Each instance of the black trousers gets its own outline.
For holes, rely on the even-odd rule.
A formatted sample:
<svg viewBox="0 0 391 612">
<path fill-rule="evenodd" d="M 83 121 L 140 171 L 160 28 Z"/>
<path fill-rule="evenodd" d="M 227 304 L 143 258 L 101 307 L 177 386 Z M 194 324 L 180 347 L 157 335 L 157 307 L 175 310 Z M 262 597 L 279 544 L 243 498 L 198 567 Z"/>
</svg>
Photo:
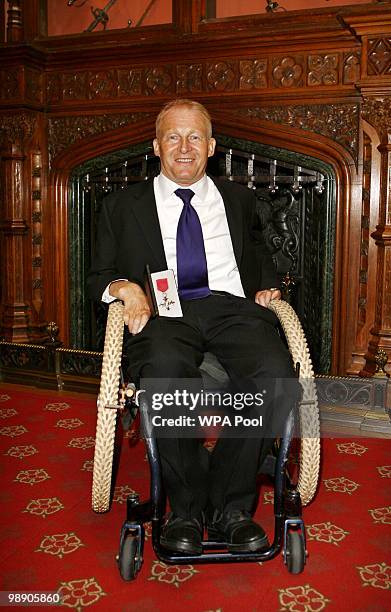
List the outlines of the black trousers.
<svg viewBox="0 0 391 612">
<path fill-rule="evenodd" d="M 131 378 L 138 382 L 140 378 L 191 379 L 200 377 L 199 367 L 206 351 L 212 352 L 219 360 L 234 383 L 242 388 L 244 380 L 255 389 L 262 388 L 262 379 L 291 379 L 295 376 L 290 354 L 280 337 L 276 328 L 277 320 L 272 312 L 247 299 L 229 295 L 212 295 L 205 298 L 182 303 L 183 318 L 170 319 L 161 317 L 150 320 L 141 333 L 126 338 L 125 349 L 129 358 Z M 256 480 L 261 455 L 267 452 L 272 442 L 271 438 L 219 438 L 210 457 L 199 439 L 178 437 L 174 438 L 158 438 L 164 485 L 173 511 L 184 518 L 192 518 L 208 507 L 221 510 L 238 509 L 252 511 L 256 495 Z M 287 414 L 295 401 L 291 390 L 289 394 L 281 394 L 275 400 L 274 410 Z M 299 393 L 299 383 L 293 382 L 297 387 L 296 400 Z"/>
</svg>

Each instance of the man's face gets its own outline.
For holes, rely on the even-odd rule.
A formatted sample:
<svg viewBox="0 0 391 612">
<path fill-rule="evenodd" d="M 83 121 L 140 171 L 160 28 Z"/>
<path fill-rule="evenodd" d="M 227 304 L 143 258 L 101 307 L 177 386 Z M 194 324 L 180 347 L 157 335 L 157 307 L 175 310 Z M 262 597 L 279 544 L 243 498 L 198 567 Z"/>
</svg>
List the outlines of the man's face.
<svg viewBox="0 0 391 612">
<path fill-rule="evenodd" d="M 208 157 L 213 155 L 216 143 L 214 139 L 209 136 L 207 122 L 200 112 L 185 106 L 179 106 L 171 109 L 164 117 L 157 136 L 153 142 L 155 154 L 160 157 L 162 173 L 168 178 L 182 186 L 188 186 L 196 182 L 204 175 Z"/>
</svg>

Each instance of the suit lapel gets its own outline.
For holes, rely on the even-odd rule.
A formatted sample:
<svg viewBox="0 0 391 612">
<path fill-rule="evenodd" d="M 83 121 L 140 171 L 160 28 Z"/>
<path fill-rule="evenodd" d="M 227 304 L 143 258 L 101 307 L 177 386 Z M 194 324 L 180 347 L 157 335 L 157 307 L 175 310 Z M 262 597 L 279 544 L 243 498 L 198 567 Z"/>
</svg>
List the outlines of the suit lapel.
<svg viewBox="0 0 391 612">
<path fill-rule="evenodd" d="M 167 264 L 164 249 L 157 211 L 152 178 L 146 182 L 140 183 L 140 189 L 134 194 L 135 202 L 133 207 L 133 211 L 142 230 L 145 240 L 153 254 L 158 270 L 163 270 L 167 268 Z"/>
<path fill-rule="evenodd" d="M 243 212 L 241 203 L 232 195 L 232 191 L 230 190 L 228 181 L 219 180 L 211 177 L 222 196 L 226 211 L 227 219 L 232 241 L 235 256 L 237 264 L 240 265 L 243 247 Z"/>
</svg>

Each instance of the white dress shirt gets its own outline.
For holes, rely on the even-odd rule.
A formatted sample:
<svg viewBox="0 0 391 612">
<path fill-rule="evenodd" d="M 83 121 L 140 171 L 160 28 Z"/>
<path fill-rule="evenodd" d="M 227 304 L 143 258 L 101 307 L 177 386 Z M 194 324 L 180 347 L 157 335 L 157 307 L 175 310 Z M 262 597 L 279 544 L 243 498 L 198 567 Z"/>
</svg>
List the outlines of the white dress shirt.
<svg viewBox="0 0 391 612">
<path fill-rule="evenodd" d="M 208 271 L 208 283 L 211 290 L 224 291 L 241 297 L 245 297 L 234 253 L 223 200 L 214 182 L 205 174 L 199 181 L 187 187 L 195 192 L 191 202 L 199 217 L 202 227 Z M 184 188 L 161 174 L 154 178 L 154 191 L 164 250 L 168 268 L 173 270 L 176 277 L 177 272 L 176 253 L 176 235 L 179 218 L 183 208 L 183 201 L 174 193 L 177 188 Z M 110 295 L 108 285 L 102 297 L 102 301 L 109 303 L 115 299 Z"/>
</svg>

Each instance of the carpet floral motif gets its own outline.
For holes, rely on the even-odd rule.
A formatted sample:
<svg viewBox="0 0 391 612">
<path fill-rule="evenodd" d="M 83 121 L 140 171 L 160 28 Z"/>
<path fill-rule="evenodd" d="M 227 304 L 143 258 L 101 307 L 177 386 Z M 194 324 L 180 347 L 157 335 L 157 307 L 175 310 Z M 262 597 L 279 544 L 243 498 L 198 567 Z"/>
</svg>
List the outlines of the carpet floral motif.
<svg viewBox="0 0 391 612">
<path fill-rule="evenodd" d="M 71 418 L 69 419 L 62 419 L 57 421 L 56 426 L 57 427 L 67 429 L 73 429 L 82 426 L 84 422 L 77 418 Z"/>
<path fill-rule="evenodd" d="M 381 466 L 377 467 L 377 469 L 379 473 L 382 478 L 391 478 L 391 465 L 384 465 L 386 466 Z"/>
<path fill-rule="evenodd" d="M 44 469 L 36 469 L 34 470 L 24 470 L 19 472 L 16 476 L 14 482 L 16 482 L 33 485 L 40 483 L 51 478 L 48 474 Z"/>
<path fill-rule="evenodd" d="M 67 446 L 70 447 L 83 449 L 87 449 L 95 446 L 95 439 L 90 436 L 88 437 L 72 438 L 68 444 Z"/>
<path fill-rule="evenodd" d="M 53 402 L 55 403 L 50 403 L 46 404 L 44 410 L 56 412 L 59 412 L 70 408 L 70 405 L 64 402 Z"/>
<path fill-rule="evenodd" d="M 137 492 L 128 485 L 120 485 L 115 487 L 114 492 L 113 501 L 121 504 L 126 502 L 127 497 L 131 494 L 133 494 Z"/>
<path fill-rule="evenodd" d="M 188 580 L 194 576 L 194 574 L 199 573 L 199 570 L 197 570 L 191 565 L 175 566 L 177 565 L 168 565 L 160 561 L 154 561 L 151 570 L 151 575 L 147 580 L 155 580 L 167 583 L 179 588 L 180 584 Z"/>
<path fill-rule="evenodd" d="M 6 409 L 0 409 L 0 419 L 4 419 L 9 418 L 13 416 L 15 416 L 19 413 L 15 410 L 16 409 L 10 408 Z"/>
<path fill-rule="evenodd" d="M 327 479 L 323 481 L 323 482 L 327 490 L 337 492 L 343 493 L 352 494 L 360 485 L 349 479 L 344 477 L 335 477 L 337 478 Z"/>
<path fill-rule="evenodd" d="M 94 461 L 92 460 L 87 460 L 85 461 L 84 462 L 82 468 L 81 467 L 82 471 L 87 471 L 91 472 L 93 471 Z"/>
<path fill-rule="evenodd" d="M 41 542 L 39 547 L 34 552 L 42 552 L 60 557 L 61 558 L 65 555 L 76 551 L 76 550 L 84 545 L 74 532 L 60 534 L 46 535 Z"/>
<path fill-rule="evenodd" d="M 28 430 L 22 425 L 16 425 L 14 426 L 10 426 L 1 428 L 0 431 L 0 435 L 12 437 L 16 437 L 21 435 L 27 432 Z"/>
<path fill-rule="evenodd" d="M 359 571 L 363 586 L 371 586 L 376 588 L 385 589 L 391 589 L 391 566 L 388 566 L 385 562 L 369 565 L 362 567 L 356 566 Z"/>
<path fill-rule="evenodd" d="M 287 610 L 290 612 L 319 612 L 325 608 L 330 601 L 322 594 L 307 584 L 303 586 L 293 587 L 285 589 L 279 589 L 279 599 L 281 606 L 280 610 Z"/>
<path fill-rule="evenodd" d="M 1 394 L 0 397 L 0 402 L 4 402 L 9 400 L 12 398 L 9 395 L 5 394 Z"/>
<path fill-rule="evenodd" d="M 374 523 L 378 524 L 380 523 L 387 524 L 391 524 L 391 506 L 386 507 L 373 509 L 370 509 L 369 512 L 371 515 L 373 519 Z"/>
<path fill-rule="evenodd" d="M 31 500 L 23 512 L 29 513 L 35 515 L 41 516 L 44 518 L 49 515 L 53 514 L 65 508 L 57 497 L 52 498 L 46 498 Z"/>
<path fill-rule="evenodd" d="M 8 450 L 5 454 L 5 455 L 15 457 L 21 459 L 25 457 L 31 456 L 38 453 L 38 450 L 32 445 L 22 445 L 20 446 L 14 446 L 8 449 Z"/>
<path fill-rule="evenodd" d="M 308 525 L 306 529 L 307 535 L 309 540 L 314 540 L 327 543 L 331 543 L 338 546 L 338 543 L 342 541 L 350 533 L 339 527 L 334 525 L 330 522 L 325 522 L 312 525 Z"/>
<path fill-rule="evenodd" d="M 266 504 L 273 504 L 274 502 L 274 491 L 265 491 L 263 495 L 263 503 Z"/>
<path fill-rule="evenodd" d="M 57 591 L 61 598 L 62 605 L 69 607 L 74 608 L 78 611 L 97 602 L 100 598 L 106 595 L 106 594 L 98 583 L 94 577 L 84 579 L 74 580 L 67 582 L 62 582 Z"/>
<path fill-rule="evenodd" d="M 345 442 L 347 443 L 343 443 L 337 444 L 337 446 L 338 452 L 343 453 L 355 455 L 362 455 L 369 449 L 364 446 L 353 442 Z"/>
</svg>

